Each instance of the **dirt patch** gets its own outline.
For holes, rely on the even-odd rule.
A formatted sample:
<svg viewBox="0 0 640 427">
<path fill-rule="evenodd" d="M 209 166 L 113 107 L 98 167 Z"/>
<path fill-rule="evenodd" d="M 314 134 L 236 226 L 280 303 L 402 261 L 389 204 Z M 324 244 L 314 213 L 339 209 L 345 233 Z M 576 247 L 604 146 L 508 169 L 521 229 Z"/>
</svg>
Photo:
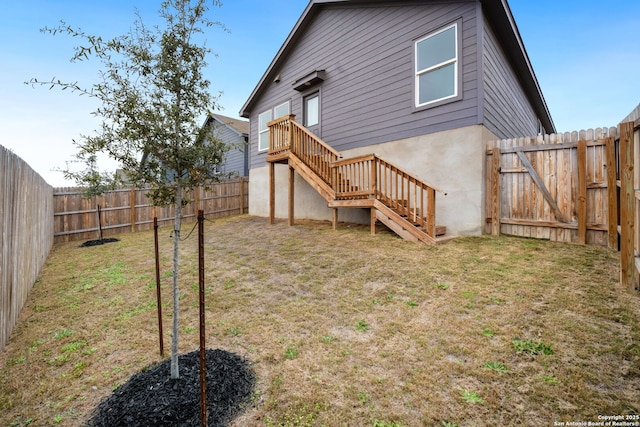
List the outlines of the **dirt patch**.
<svg viewBox="0 0 640 427">
<path fill-rule="evenodd" d="M 179 379 L 170 379 L 170 359 L 134 375 L 123 385 L 117 388 L 111 396 L 101 402 L 87 424 L 88 427 L 149 426 L 200 426 L 200 406 L 199 351 L 195 351 L 179 357 L 180 375 Z M 206 350 L 207 378 L 207 409 L 209 426 L 225 426 L 249 401 L 253 391 L 255 376 L 247 361 L 239 356 L 222 350 Z"/>
</svg>

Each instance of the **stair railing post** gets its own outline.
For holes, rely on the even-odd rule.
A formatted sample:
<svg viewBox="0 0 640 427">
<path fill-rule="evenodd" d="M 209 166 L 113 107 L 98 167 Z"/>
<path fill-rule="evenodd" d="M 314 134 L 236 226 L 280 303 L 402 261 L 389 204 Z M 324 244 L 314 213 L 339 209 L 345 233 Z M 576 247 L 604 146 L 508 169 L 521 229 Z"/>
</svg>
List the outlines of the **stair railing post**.
<svg viewBox="0 0 640 427">
<path fill-rule="evenodd" d="M 294 121 L 295 115 L 290 113 L 288 121 L 288 136 L 289 150 L 291 150 L 294 154 L 298 154 L 297 151 L 297 147 L 294 141 Z"/>
<path fill-rule="evenodd" d="M 376 198 L 377 188 L 377 156 L 374 155 L 371 161 L 370 172 L 370 198 Z"/>
<path fill-rule="evenodd" d="M 428 187 L 427 190 L 427 207 L 426 228 L 426 232 L 429 237 L 436 238 L 436 193 L 434 188 Z"/>
</svg>

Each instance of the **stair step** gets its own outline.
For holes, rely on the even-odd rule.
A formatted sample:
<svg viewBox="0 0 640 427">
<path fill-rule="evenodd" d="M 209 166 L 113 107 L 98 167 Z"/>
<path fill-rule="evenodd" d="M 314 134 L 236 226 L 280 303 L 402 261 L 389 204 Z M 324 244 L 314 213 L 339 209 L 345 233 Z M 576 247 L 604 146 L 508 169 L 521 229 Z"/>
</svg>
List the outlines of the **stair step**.
<svg viewBox="0 0 640 427">
<path fill-rule="evenodd" d="M 445 235 L 446 235 L 446 226 L 440 225 L 436 225 L 436 229 L 435 231 L 436 237 L 441 237 Z M 417 227 L 419 227 L 419 224 L 413 224 Z"/>
</svg>

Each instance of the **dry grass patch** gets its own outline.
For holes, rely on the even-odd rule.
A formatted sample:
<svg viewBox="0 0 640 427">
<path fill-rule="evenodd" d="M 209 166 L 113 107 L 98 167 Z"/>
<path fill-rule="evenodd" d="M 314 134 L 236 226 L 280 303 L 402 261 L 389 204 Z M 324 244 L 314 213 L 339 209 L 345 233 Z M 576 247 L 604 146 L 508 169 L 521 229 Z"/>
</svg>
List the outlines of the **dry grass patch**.
<svg viewBox="0 0 640 427">
<path fill-rule="evenodd" d="M 638 414 L 640 409 L 640 297 L 618 287 L 618 253 L 599 248 L 516 238 L 464 237 L 438 247 L 415 245 L 385 232 L 371 237 L 366 227 L 342 225 L 337 232 L 324 222 L 304 222 L 289 228 L 284 222 L 268 227 L 265 219 L 244 216 L 205 223 L 208 346 L 238 353 L 252 362 L 259 381 L 251 407 L 236 422 L 237 426 L 313 426 L 354 425 L 379 427 L 437 425 L 549 425 L 556 421 L 596 421 L 599 414 Z M 120 235 L 121 242 L 83 249 L 76 243 L 56 245 L 0 360 L 0 425 L 81 425 L 95 405 L 132 374 L 161 359 L 158 354 L 152 233 Z M 194 236 L 182 244 L 181 353 L 197 349 L 197 242 Z M 170 339 L 171 238 L 167 227 L 161 233 L 166 348 Z"/>
</svg>

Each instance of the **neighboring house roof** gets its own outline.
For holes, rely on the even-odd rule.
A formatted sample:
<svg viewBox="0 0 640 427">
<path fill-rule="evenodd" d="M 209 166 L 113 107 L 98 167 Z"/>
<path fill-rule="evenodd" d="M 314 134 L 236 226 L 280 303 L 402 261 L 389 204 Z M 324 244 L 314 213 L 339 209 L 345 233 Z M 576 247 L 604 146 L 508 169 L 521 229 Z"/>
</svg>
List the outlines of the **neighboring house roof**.
<svg viewBox="0 0 640 427">
<path fill-rule="evenodd" d="M 486 13 L 487 18 L 494 28 L 504 47 L 518 76 L 520 76 L 521 84 L 543 125 L 550 133 L 555 132 L 555 126 L 552 119 L 513 16 L 506 0 L 482 0 L 481 3 Z M 281 66 L 286 60 L 288 55 L 322 8 L 328 5 L 352 3 L 365 5 L 388 2 L 388 0 L 311 0 L 246 102 L 240 111 L 240 115 L 246 118 L 250 117 L 250 113 L 261 94 L 276 77 Z"/>
<path fill-rule="evenodd" d="M 213 118 L 220 123 L 226 125 L 237 133 L 241 136 L 248 136 L 249 132 L 249 122 L 244 120 L 236 119 L 221 115 L 217 114 L 210 114 L 205 123 L 205 126 L 209 124 Z"/>
</svg>

